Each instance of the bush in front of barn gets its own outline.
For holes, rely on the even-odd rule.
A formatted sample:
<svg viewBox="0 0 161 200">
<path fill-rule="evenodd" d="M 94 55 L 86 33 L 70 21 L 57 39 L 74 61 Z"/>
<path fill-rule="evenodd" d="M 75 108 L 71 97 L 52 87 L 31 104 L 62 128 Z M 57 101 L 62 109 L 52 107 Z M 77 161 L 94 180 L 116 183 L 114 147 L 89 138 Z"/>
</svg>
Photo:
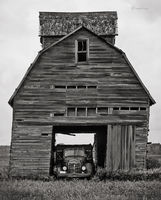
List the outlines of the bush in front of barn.
<svg viewBox="0 0 161 200">
<path fill-rule="evenodd" d="M 147 169 L 151 169 L 160 168 L 161 167 L 161 163 L 156 159 L 152 158 L 147 158 L 146 162 L 147 168 Z"/>
<path fill-rule="evenodd" d="M 0 168 L 0 180 L 4 180 L 9 178 L 9 171 L 8 167 L 2 167 L 4 168 Z"/>
<path fill-rule="evenodd" d="M 98 168 L 95 175 L 94 179 L 97 180 L 111 180 L 128 181 L 152 181 L 154 180 L 161 181 L 161 168 L 152 169 L 146 170 L 138 170 L 124 171 L 120 170 L 112 171 L 107 171 L 107 170 L 102 168 Z"/>
</svg>

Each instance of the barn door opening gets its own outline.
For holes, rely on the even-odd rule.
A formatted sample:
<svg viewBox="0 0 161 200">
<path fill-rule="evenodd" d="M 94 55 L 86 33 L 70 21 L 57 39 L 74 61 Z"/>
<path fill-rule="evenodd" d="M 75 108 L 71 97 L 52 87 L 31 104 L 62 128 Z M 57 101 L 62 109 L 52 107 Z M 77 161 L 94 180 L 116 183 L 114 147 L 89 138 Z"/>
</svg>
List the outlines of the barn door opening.
<svg viewBox="0 0 161 200">
<path fill-rule="evenodd" d="M 106 167 L 108 171 L 114 171 L 119 169 L 124 170 L 129 170 L 135 167 L 135 126 L 129 125 L 108 125 L 107 138 L 107 143 L 106 162 Z"/>
<path fill-rule="evenodd" d="M 52 144 L 51 151 L 51 155 L 50 174 L 54 173 L 53 172 L 53 168 L 55 164 L 56 146 L 59 144 L 63 144 L 68 145 L 68 144 L 72 145 L 81 144 L 91 144 L 93 149 L 92 151 L 93 161 L 96 167 L 98 166 L 101 167 L 105 167 L 106 155 L 106 151 L 107 131 L 107 126 L 54 126 L 53 129 Z"/>
</svg>

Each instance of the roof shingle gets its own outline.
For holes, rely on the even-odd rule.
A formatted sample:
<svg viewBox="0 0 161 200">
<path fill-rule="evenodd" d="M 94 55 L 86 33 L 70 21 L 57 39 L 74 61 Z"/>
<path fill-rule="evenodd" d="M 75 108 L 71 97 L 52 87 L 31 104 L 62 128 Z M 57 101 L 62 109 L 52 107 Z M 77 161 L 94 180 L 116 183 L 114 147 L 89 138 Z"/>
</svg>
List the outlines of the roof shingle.
<svg viewBox="0 0 161 200">
<path fill-rule="evenodd" d="M 113 11 L 108 11 L 106 12 L 86 12 L 74 13 L 64 12 L 40 12 L 39 18 L 40 20 L 40 36 L 51 36 L 66 35 L 73 31 L 77 28 L 82 25 L 84 26 L 93 32 L 98 35 L 117 35 L 117 12 Z"/>
</svg>

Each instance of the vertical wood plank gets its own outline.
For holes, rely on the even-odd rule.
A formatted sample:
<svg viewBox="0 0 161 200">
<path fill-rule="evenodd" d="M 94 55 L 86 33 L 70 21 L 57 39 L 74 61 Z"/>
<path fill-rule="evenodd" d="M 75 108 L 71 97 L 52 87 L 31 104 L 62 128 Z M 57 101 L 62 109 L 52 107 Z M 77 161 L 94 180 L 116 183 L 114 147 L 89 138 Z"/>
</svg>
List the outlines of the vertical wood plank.
<svg viewBox="0 0 161 200">
<path fill-rule="evenodd" d="M 112 146 L 111 141 L 112 143 L 111 139 L 112 125 L 108 125 L 107 128 L 107 145 L 106 160 L 106 169 L 109 171 L 111 171 L 112 167 L 111 159 L 112 155 L 110 154 L 112 154 L 111 149 L 112 151 Z"/>
</svg>

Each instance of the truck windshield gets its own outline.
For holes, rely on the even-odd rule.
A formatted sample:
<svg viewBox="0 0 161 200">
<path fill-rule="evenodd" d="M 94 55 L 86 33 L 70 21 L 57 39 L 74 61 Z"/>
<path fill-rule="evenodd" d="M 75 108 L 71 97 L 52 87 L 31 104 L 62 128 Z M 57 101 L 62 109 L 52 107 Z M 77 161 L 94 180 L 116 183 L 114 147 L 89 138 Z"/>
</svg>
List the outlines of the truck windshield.
<svg viewBox="0 0 161 200">
<path fill-rule="evenodd" d="M 78 149 L 68 149 L 70 150 L 66 150 L 65 149 L 64 154 L 65 157 L 74 156 L 80 156 L 84 157 L 85 155 L 85 154 L 84 150 Z"/>
</svg>

